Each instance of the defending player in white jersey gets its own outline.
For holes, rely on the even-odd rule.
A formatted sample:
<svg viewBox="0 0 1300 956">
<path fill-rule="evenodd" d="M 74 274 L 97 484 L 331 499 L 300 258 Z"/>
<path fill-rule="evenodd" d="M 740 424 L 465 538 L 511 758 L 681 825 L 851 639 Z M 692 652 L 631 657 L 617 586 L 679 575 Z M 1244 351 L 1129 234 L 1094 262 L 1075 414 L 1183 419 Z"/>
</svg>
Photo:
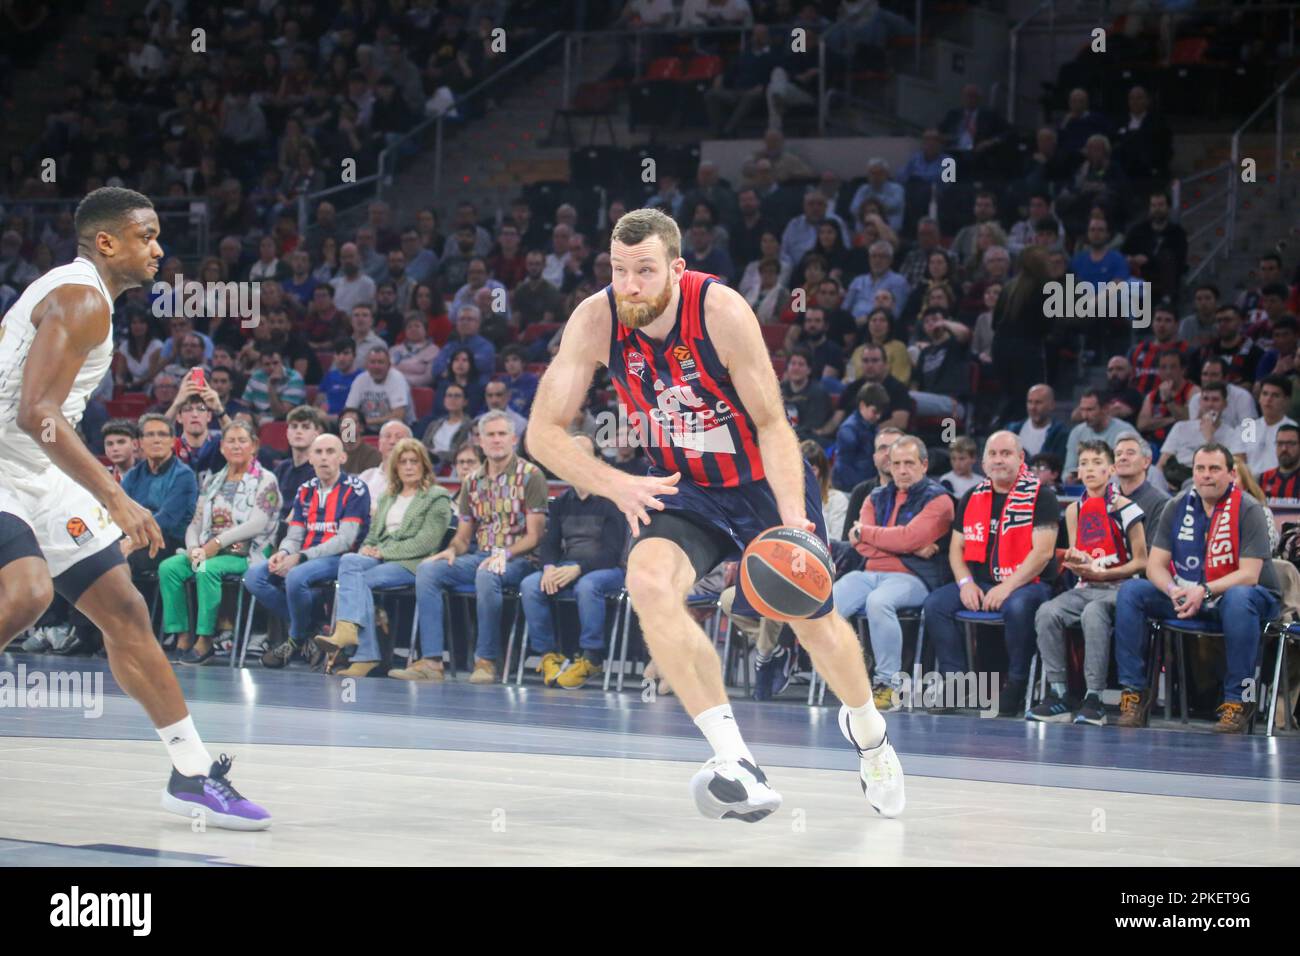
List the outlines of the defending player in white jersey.
<svg viewBox="0 0 1300 956">
<path fill-rule="evenodd" d="M 113 354 L 112 303 L 124 291 L 152 281 L 162 257 L 159 219 L 148 197 L 127 189 L 106 186 L 87 195 L 75 211 L 78 257 L 33 282 L 7 313 L 0 327 L 0 650 L 41 616 L 56 590 L 102 630 L 110 666 L 117 683 L 146 710 L 169 753 L 174 768 L 162 798 L 163 808 L 184 816 L 203 816 L 214 826 L 255 831 L 271 825 L 268 812 L 242 797 L 228 782 L 229 757 L 214 762 L 199 737 L 171 667 L 154 636 L 146 603 L 132 582 L 124 554 L 147 547 L 152 557 L 163 544 L 162 533 L 149 511 L 128 498 L 74 431 L 89 397 L 109 369 Z"/>
</svg>

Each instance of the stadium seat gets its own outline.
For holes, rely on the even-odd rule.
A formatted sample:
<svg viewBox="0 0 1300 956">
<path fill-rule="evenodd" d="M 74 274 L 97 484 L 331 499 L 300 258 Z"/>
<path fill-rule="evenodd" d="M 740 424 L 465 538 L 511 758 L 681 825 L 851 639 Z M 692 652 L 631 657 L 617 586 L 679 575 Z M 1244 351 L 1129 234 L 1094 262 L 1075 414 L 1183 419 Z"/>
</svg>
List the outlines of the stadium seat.
<svg viewBox="0 0 1300 956">
<path fill-rule="evenodd" d="M 307 385 L 305 388 L 305 403 L 309 405 L 313 405 L 319 389 L 319 385 Z"/>
<path fill-rule="evenodd" d="M 262 425 L 259 430 L 259 441 L 262 446 L 283 452 L 289 452 L 289 447 L 287 441 L 287 423 L 283 421 L 273 421 Z"/>
<path fill-rule="evenodd" d="M 525 328 L 520 337 L 519 342 L 525 345 L 530 344 L 543 337 L 548 339 L 562 327 L 563 323 L 533 323 Z"/>
<path fill-rule="evenodd" d="M 784 325 L 762 325 L 761 328 L 764 341 L 770 351 L 779 351 L 784 349 L 785 342 L 788 331 L 788 327 Z"/>
<path fill-rule="evenodd" d="M 411 390 L 416 420 L 422 419 L 431 414 L 433 410 L 435 395 L 433 388 L 423 387 L 416 387 Z"/>
<path fill-rule="evenodd" d="M 377 449 L 379 442 L 378 436 L 367 435 L 362 437 L 363 442 Z"/>
</svg>

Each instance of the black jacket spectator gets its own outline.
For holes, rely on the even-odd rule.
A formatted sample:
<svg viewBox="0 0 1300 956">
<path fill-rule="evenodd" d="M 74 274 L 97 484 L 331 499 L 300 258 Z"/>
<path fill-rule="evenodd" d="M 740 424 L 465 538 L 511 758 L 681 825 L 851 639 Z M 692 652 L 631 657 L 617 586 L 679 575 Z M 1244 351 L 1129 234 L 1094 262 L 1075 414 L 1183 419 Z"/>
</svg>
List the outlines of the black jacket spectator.
<svg viewBox="0 0 1300 956">
<path fill-rule="evenodd" d="M 570 488 L 552 502 L 548 509 L 546 530 L 538 549 L 538 556 L 543 566 L 563 562 L 576 562 L 582 575 L 593 571 L 619 567 L 629 530 L 627 522 L 619 509 L 608 499 L 595 494 L 582 498 L 575 489 Z"/>
</svg>

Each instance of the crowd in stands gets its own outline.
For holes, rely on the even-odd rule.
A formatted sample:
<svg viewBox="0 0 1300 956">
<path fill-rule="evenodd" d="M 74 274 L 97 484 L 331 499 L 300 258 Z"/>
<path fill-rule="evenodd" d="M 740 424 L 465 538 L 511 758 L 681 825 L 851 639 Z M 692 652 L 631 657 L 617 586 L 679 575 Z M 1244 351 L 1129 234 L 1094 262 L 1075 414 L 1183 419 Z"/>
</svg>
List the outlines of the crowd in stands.
<svg viewBox="0 0 1300 956">
<path fill-rule="evenodd" d="M 1120 722 L 1143 722 L 1149 702 L 1141 620 L 1187 608 L 1231 632 L 1219 727 L 1241 731 L 1251 715 L 1239 681 L 1252 675 L 1262 622 L 1277 615 L 1281 593 L 1271 557 L 1292 555 L 1297 537 L 1278 531 L 1267 502 L 1300 498 L 1300 362 L 1297 337 L 1300 279 L 1275 252 L 1262 255 L 1249 286 L 1234 296 L 1208 282 L 1186 285 L 1187 239 L 1170 206 L 1171 131 L 1143 87 L 1132 87 L 1123 117 L 1100 116 L 1077 88 L 1063 117 L 1035 131 L 1035 149 L 1009 167 L 1016 131 L 968 85 L 900 170 L 869 156 L 855 179 L 814 169 L 773 123 L 734 185 L 711 163 L 659 177 L 649 196 L 613 194 L 600 210 L 520 194 L 498 222 L 467 200 L 450 209 L 371 201 L 358 228 L 345 228 L 333 203 L 318 202 L 305 236 L 285 207 L 345 150 L 380 147 L 442 82 L 464 85 L 489 67 L 472 53 L 492 17 L 468 25 L 453 3 L 422 34 L 370 16 L 379 4 L 346 5 L 331 23 L 310 3 L 210 23 L 213 35 L 267 55 L 248 69 L 185 73 L 186 57 L 169 57 L 183 25 L 163 5 L 133 27 L 135 67 L 105 64 L 50 121 L 43 149 L 69 157 L 76 192 L 112 181 L 158 195 L 205 196 L 214 244 L 193 261 L 167 254 L 157 281 L 259 282 L 262 320 L 253 326 L 215 315 L 158 317 L 158 293 L 132 289 L 117 304 L 118 356 L 80 427 L 130 494 L 156 514 L 168 546 L 155 560 L 131 555 L 140 580 L 158 579 L 163 633 L 181 661 L 213 662 L 224 630 L 222 577 L 238 576 L 272 624 L 262 663 L 281 668 L 299 656 L 349 675 L 442 680 L 447 596 L 473 589 L 478 624 L 472 683 L 500 677 L 505 593 L 518 591 L 546 684 L 576 687 L 602 672 L 607 599 L 621 592 L 627 525 L 605 500 L 570 489 L 553 500 L 523 441 L 536 385 L 574 307 L 611 283 L 608 230 L 627 208 L 658 207 L 680 223 L 686 267 L 716 274 L 751 303 L 770 348 L 791 424 L 823 485 L 823 507 L 839 561 L 836 606 L 867 617 L 879 706 L 890 707 L 901 666 L 899 610 L 923 606 L 940 669 L 965 670 L 959 611 L 1001 613 L 1009 667 L 1003 712 L 1022 711 L 1032 655 L 1040 653 L 1052 691 L 1033 716 L 1098 722 L 1112 645 L 1124 693 Z M 43 224 L 21 203 L 34 189 L 23 163 L 10 160 L 0 250 L 0 311 L 44 271 L 76 256 L 69 215 Z M 1077 285 L 1150 284 L 1155 294 L 1149 332 L 1124 321 L 1053 322 L 1043 314 L 1044 284 L 1069 279 Z M 578 450 L 635 474 L 647 457 L 598 426 L 616 402 L 602 370 L 572 428 Z M 393 640 L 378 592 L 411 587 L 417 598 L 418 656 L 390 671 Z M 782 629 L 752 621 L 762 698 L 787 686 L 796 658 Z M 136 107 L 174 106 L 152 130 L 156 159 L 142 168 L 115 149 Z M 1183 525 L 1195 536 L 1230 534 L 1232 571 L 1199 575 Z M 1085 692 L 1067 708 L 1064 628 L 1079 625 L 1086 635 Z M 1076 360 L 1107 375 L 1062 409 L 1054 387 Z M 565 591 L 577 598 L 579 644 L 565 649 L 549 597 Z M 738 98 L 712 97 L 724 128 L 758 101 L 743 90 Z M 738 17 L 743 1 L 686 3 L 702 19 Z M 324 629 L 323 586 L 339 582 L 334 626 Z M 1196 512 L 1195 501 L 1231 503 L 1229 519 Z M 758 57 L 774 39 L 759 23 L 747 56 Z M 712 592 L 729 599 L 735 570 L 722 567 Z M 963 172 L 959 184 L 943 183 L 938 170 L 951 157 Z M 198 614 L 191 625 L 184 589 L 195 578 Z M 718 89 L 763 76 L 753 63 Z M 1012 515 L 1001 547 L 991 514 Z M 1174 562 L 1179 577 L 1158 573 L 1151 555 Z M 655 2 L 628 6 L 648 24 Z"/>
</svg>

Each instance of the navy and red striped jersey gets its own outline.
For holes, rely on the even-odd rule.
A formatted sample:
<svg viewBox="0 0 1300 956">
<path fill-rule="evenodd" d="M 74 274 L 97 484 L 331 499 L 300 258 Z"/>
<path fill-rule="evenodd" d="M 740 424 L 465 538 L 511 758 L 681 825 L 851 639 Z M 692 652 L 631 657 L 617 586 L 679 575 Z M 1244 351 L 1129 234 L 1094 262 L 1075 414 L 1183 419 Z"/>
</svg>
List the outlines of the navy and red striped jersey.
<svg viewBox="0 0 1300 956">
<path fill-rule="evenodd" d="M 1261 487 L 1266 497 L 1284 499 L 1300 499 L 1300 469 L 1284 474 L 1277 467 L 1264 472 L 1259 479 Z"/>
<path fill-rule="evenodd" d="M 661 343 L 619 322 L 613 285 L 606 287 L 612 325 L 609 370 L 623 414 L 654 465 L 668 472 L 680 472 L 683 479 L 705 487 L 734 487 L 763 479 L 765 474 L 757 442 L 757 430 L 704 328 L 704 295 L 716 277 L 688 270 L 682 275 L 676 324 Z"/>
<path fill-rule="evenodd" d="M 1152 408 L 1152 415 L 1156 418 L 1162 418 L 1171 415 L 1169 404 L 1161 400 L 1158 389 L 1159 382 L 1156 387 L 1151 390 Z M 1186 406 L 1190 401 L 1194 393 L 1195 386 L 1189 381 L 1185 380 L 1183 385 L 1173 396 L 1173 401 L 1177 404 Z M 1150 433 L 1156 441 L 1163 442 L 1166 437 L 1171 426 L 1167 426 L 1156 429 Z"/>
<path fill-rule="evenodd" d="M 1134 387 L 1139 393 L 1144 395 L 1155 389 L 1158 384 L 1157 369 L 1159 357 L 1163 352 L 1172 350 L 1181 353 L 1186 359 L 1189 351 L 1189 343 L 1179 340 L 1162 344 L 1152 339 L 1141 341 L 1130 349 L 1129 359 L 1134 375 Z"/>
<path fill-rule="evenodd" d="M 305 550 L 328 540 L 338 533 L 342 523 L 352 521 L 359 522 L 361 526 L 356 541 L 358 545 L 367 536 L 370 519 L 370 504 L 368 487 L 358 477 L 341 472 L 335 486 L 322 495 L 320 479 L 314 476 L 300 486 L 295 496 L 290 525 L 303 527 L 307 530 L 300 550 Z"/>
</svg>

